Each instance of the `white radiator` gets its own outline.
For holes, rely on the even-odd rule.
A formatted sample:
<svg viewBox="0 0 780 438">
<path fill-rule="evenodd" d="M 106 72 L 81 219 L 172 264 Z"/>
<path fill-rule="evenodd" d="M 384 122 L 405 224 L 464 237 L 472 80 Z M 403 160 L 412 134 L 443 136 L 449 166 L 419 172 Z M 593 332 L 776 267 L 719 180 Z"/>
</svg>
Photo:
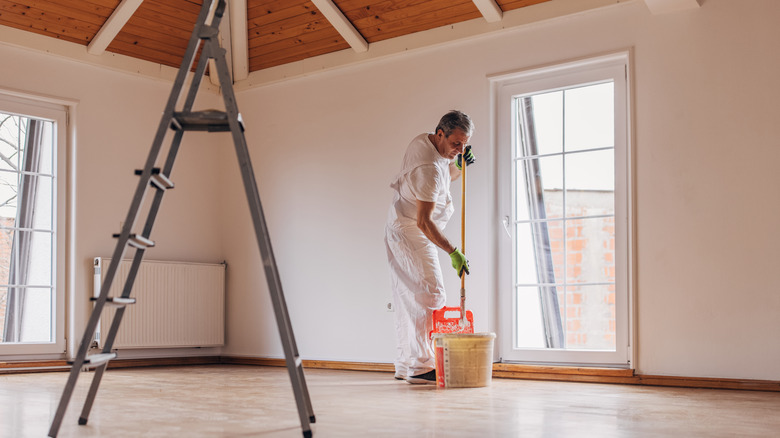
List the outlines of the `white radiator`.
<svg viewBox="0 0 780 438">
<path fill-rule="evenodd" d="M 225 305 L 225 264 L 205 264 L 177 262 L 143 261 L 136 276 L 131 295 L 137 302 L 127 306 L 113 346 L 117 349 L 147 348 L 200 347 L 224 345 Z M 132 260 L 124 260 L 120 263 L 109 293 L 109 297 L 120 297 L 122 292 Z M 110 328 L 116 309 L 105 305 L 95 339 L 101 348 Z M 98 297 L 104 276 L 111 264 L 111 258 L 94 258 L 94 295 Z"/>
</svg>

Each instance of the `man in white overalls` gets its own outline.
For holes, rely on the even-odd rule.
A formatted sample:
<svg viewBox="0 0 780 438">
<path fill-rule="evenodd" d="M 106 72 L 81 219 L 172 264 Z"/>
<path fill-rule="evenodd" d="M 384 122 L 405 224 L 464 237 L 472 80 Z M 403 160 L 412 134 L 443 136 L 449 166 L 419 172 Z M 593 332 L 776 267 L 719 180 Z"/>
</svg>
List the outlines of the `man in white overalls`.
<svg viewBox="0 0 780 438">
<path fill-rule="evenodd" d="M 400 172 L 391 185 L 395 192 L 388 216 L 385 240 L 390 268 L 395 307 L 395 323 L 397 335 L 397 356 L 395 360 L 395 378 L 412 383 L 435 383 L 435 366 L 434 353 L 427 334 L 432 330 L 432 312 L 445 304 L 445 293 L 441 268 L 438 260 L 437 247 L 448 253 L 459 276 L 462 272 L 469 273 L 468 263 L 463 253 L 451 243 L 442 232 L 454 210 L 449 188 L 451 183 L 460 176 L 463 155 L 467 165 L 474 163 L 474 156 L 468 143 L 474 129 L 471 119 L 461 111 L 450 111 L 441 118 L 434 133 L 423 133 L 413 139 L 407 149 Z"/>
</svg>

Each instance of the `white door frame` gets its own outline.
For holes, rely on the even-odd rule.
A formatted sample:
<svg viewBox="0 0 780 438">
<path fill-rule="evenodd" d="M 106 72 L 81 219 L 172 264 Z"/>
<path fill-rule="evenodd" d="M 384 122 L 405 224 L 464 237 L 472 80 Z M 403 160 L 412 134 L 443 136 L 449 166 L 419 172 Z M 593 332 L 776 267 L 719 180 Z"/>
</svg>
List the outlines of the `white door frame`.
<svg viewBox="0 0 780 438">
<path fill-rule="evenodd" d="M 491 76 L 491 94 L 496 141 L 497 173 L 497 221 L 498 225 L 497 250 L 497 309 L 499 337 L 497 343 L 498 355 L 501 360 L 511 362 L 622 367 L 633 367 L 633 303 L 634 283 L 633 266 L 634 262 L 633 213 L 632 195 L 633 191 L 633 160 L 630 123 L 630 50 L 543 67 Z M 616 351 L 604 351 L 549 349 L 514 349 L 514 323 L 515 315 L 513 226 L 507 226 L 505 220 L 513 217 L 513 187 L 517 187 L 512 178 L 512 143 L 515 137 L 511 100 L 516 96 L 563 88 L 578 84 L 601 81 L 612 78 L 615 82 L 615 148 L 616 304 Z"/>
</svg>

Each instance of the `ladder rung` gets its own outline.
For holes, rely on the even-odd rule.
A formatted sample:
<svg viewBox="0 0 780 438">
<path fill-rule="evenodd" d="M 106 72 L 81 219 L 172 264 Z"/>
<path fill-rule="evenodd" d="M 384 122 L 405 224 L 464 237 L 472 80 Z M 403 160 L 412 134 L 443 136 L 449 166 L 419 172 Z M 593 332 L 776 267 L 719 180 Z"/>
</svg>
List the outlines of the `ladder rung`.
<svg viewBox="0 0 780 438">
<path fill-rule="evenodd" d="M 113 307 L 125 307 L 126 305 L 135 304 L 136 300 L 135 298 L 113 297 L 108 297 L 106 301 L 106 305 Z M 93 301 L 97 301 L 98 297 L 91 297 L 90 300 Z"/>
<path fill-rule="evenodd" d="M 143 249 L 155 246 L 154 242 L 147 238 L 136 234 L 129 234 L 128 244 L 139 249 Z M 121 234 L 113 234 L 113 238 L 119 238 Z"/>
<path fill-rule="evenodd" d="M 162 174 L 160 168 L 152 168 L 152 174 L 150 179 L 150 183 L 156 187 L 161 190 L 171 189 L 174 188 L 174 184 L 166 175 Z M 135 171 L 135 175 L 142 175 L 143 170 L 137 169 Z"/>
<path fill-rule="evenodd" d="M 163 190 L 175 188 L 173 182 L 166 176 L 161 174 L 151 175 L 150 183 L 157 187 L 158 189 Z"/>
<path fill-rule="evenodd" d="M 171 129 L 183 131 L 197 131 L 220 132 L 230 131 L 227 112 L 216 110 L 205 110 L 194 112 L 174 112 L 171 122 Z M 239 113 L 238 121 L 242 131 L 244 127 L 241 115 Z"/>
<path fill-rule="evenodd" d="M 152 168 L 151 172 L 153 175 L 162 173 L 161 172 L 161 169 L 156 167 Z M 142 169 L 135 169 L 134 174 L 137 175 L 142 175 L 143 171 Z"/>
<path fill-rule="evenodd" d="M 96 367 L 104 364 L 113 359 L 117 357 L 117 353 L 101 353 L 85 357 L 83 364 L 84 366 L 91 367 Z M 68 364 L 72 365 L 74 362 L 72 361 L 68 361 Z"/>
</svg>

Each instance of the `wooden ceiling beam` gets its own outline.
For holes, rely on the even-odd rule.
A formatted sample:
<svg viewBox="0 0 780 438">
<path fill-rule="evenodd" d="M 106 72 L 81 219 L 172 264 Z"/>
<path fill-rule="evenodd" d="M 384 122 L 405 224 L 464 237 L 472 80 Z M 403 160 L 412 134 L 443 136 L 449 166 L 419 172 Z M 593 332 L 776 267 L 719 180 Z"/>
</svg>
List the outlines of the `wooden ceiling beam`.
<svg viewBox="0 0 780 438">
<path fill-rule="evenodd" d="M 486 20 L 488 22 L 497 22 L 502 20 L 503 14 L 501 7 L 497 4 L 495 0 L 472 0 L 475 5 Z"/>
<path fill-rule="evenodd" d="M 323 15 L 355 51 L 359 53 L 368 51 L 368 43 L 352 24 L 331 0 L 311 0 Z"/>
<path fill-rule="evenodd" d="M 90 43 L 87 48 L 88 53 L 95 55 L 101 55 L 135 12 L 144 0 L 122 0 L 121 2 L 97 33 Z"/>
</svg>

